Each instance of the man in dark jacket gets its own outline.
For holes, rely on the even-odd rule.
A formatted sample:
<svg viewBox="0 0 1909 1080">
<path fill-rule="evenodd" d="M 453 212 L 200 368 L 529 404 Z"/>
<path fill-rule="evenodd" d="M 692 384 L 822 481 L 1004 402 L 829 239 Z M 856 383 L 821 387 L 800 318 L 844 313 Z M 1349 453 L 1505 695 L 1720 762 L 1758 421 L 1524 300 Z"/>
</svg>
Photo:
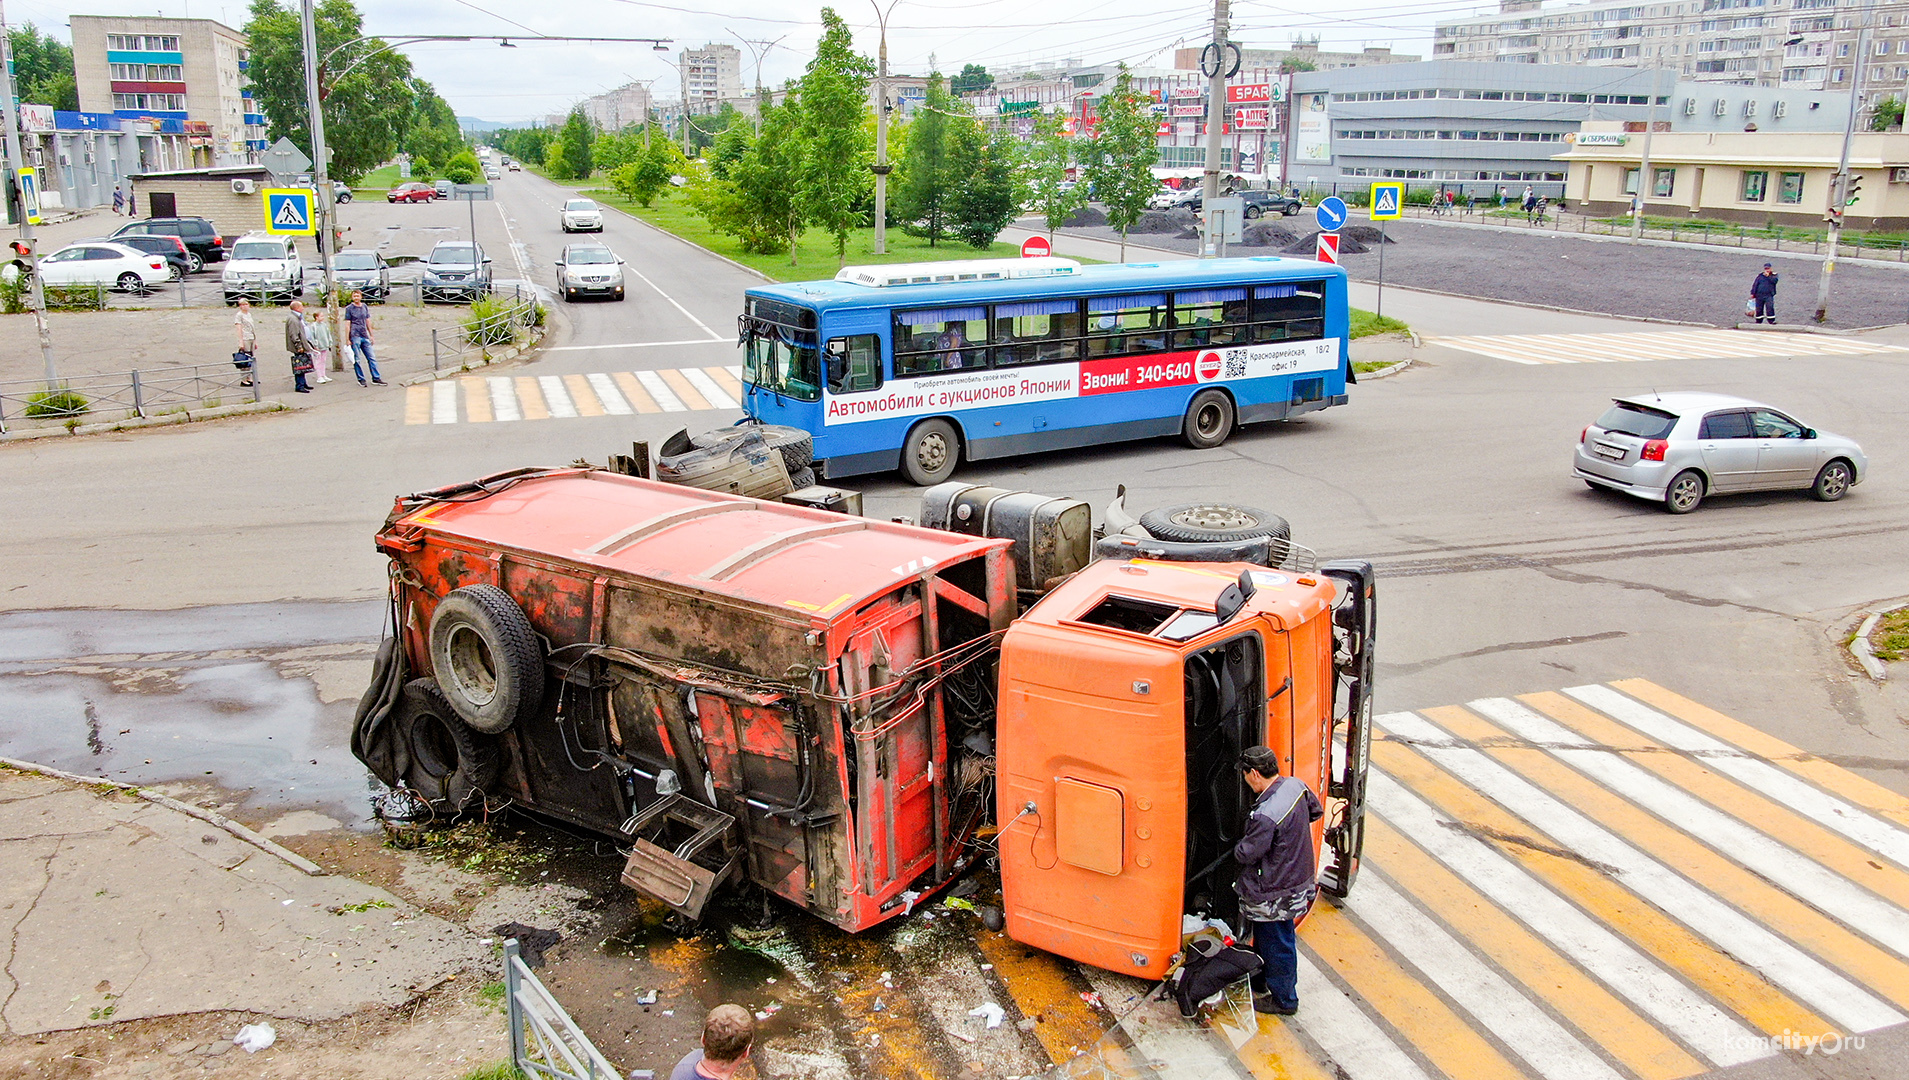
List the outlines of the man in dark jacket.
<svg viewBox="0 0 1909 1080">
<path fill-rule="evenodd" d="M 1750 293 L 1755 304 L 1753 322 L 1775 324 L 1774 299 L 1779 281 L 1779 277 L 1770 263 L 1765 263 L 1760 273 L 1753 278 Z"/>
<path fill-rule="evenodd" d="M 1298 1009 L 1296 920 L 1308 911 L 1316 894 L 1316 868 L 1311 824 L 1324 816 L 1320 802 L 1301 779 L 1280 776 L 1279 760 L 1272 749 L 1255 745 L 1242 754 L 1239 763 L 1246 783 L 1256 795 L 1243 835 L 1232 852 L 1240 870 L 1236 885 L 1242 918 L 1251 924 L 1254 948 L 1263 960 L 1262 970 L 1253 977 L 1256 1012 L 1292 1016 Z"/>
</svg>

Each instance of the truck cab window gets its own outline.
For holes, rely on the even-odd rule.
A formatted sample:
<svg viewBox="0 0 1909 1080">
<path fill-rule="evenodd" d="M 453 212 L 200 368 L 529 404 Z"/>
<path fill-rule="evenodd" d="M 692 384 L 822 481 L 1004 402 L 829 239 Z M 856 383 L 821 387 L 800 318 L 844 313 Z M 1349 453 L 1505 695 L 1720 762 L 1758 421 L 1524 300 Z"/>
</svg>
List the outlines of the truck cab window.
<svg viewBox="0 0 1909 1080">
<path fill-rule="evenodd" d="M 835 394 L 862 392 L 878 389 L 882 383 L 882 369 L 879 337 L 873 334 L 862 334 L 829 339 L 825 352 L 825 365 L 828 393 Z"/>
</svg>

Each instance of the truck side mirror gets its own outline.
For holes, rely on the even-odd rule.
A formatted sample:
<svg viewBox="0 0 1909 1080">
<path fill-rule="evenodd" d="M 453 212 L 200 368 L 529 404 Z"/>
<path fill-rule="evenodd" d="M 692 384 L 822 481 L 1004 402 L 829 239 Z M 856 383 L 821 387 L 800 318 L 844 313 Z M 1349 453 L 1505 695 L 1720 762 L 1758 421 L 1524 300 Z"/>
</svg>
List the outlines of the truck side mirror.
<svg viewBox="0 0 1909 1080">
<path fill-rule="evenodd" d="M 1237 582 L 1229 584 L 1219 595 L 1215 602 L 1215 615 L 1219 623 L 1227 623 L 1240 611 L 1257 589 L 1250 572 L 1242 572 Z"/>
</svg>

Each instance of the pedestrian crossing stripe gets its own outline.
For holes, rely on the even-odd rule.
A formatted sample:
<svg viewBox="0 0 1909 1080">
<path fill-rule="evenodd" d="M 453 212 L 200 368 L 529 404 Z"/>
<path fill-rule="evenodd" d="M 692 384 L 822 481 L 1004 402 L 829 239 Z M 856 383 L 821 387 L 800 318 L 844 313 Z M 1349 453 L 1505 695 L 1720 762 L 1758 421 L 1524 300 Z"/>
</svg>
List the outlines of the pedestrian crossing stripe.
<svg viewBox="0 0 1909 1080">
<path fill-rule="evenodd" d="M 1187 1075 L 1334 1076 L 1349 1080 L 1678 1080 L 1771 1057 L 1814 1036 L 1840 1049 L 1909 1017 L 1909 799 L 1652 682 L 1629 680 L 1377 716 L 1372 751 L 1365 857 L 1359 878 L 1343 904 L 1320 901 L 1300 929 L 1300 1012 L 1291 1018 L 1256 1017 L 1242 998 L 1209 1023 L 1207 1054 L 1236 1059 L 1236 1067 Z M 1169 1004 L 1144 1003 L 1063 1075 L 1177 1076 L 1115 1066 L 1121 1060 L 1186 1060 Z M 1121 992 L 1122 977 L 1086 971 L 1105 996 Z"/>
<path fill-rule="evenodd" d="M 1809 356 L 1850 356 L 1909 351 L 1907 346 L 1812 334 L 1723 330 L 1696 330 L 1619 333 L 1426 337 L 1427 342 L 1525 365 L 1666 360 Z"/>
<path fill-rule="evenodd" d="M 407 389 L 405 424 L 455 424 L 461 422 L 482 423 L 739 409 L 743 394 L 740 365 L 674 369 L 538 376 L 462 376 L 413 385 Z"/>
</svg>

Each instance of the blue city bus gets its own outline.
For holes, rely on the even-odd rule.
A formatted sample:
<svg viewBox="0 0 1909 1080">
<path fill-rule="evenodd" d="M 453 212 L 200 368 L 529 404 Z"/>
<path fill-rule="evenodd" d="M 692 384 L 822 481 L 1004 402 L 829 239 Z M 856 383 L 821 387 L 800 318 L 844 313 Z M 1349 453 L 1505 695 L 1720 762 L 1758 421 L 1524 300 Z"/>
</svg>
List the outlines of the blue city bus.
<svg viewBox="0 0 1909 1080">
<path fill-rule="evenodd" d="M 946 479 L 961 461 L 1176 434 L 1198 449 L 1221 445 L 1238 424 L 1285 419 L 1344 403 L 1349 382 L 1347 277 L 1339 267 L 1303 259 L 1258 257 L 1084 266 L 1061 258 L 983 260 L 845 268 L 833 281 L 765 285 L 747 291 L 739 328 L 748 416 L 809 431 L 822 475 L 834 478 L 899 469 L 912 481 L 926 486 Z"/>
</svg>

